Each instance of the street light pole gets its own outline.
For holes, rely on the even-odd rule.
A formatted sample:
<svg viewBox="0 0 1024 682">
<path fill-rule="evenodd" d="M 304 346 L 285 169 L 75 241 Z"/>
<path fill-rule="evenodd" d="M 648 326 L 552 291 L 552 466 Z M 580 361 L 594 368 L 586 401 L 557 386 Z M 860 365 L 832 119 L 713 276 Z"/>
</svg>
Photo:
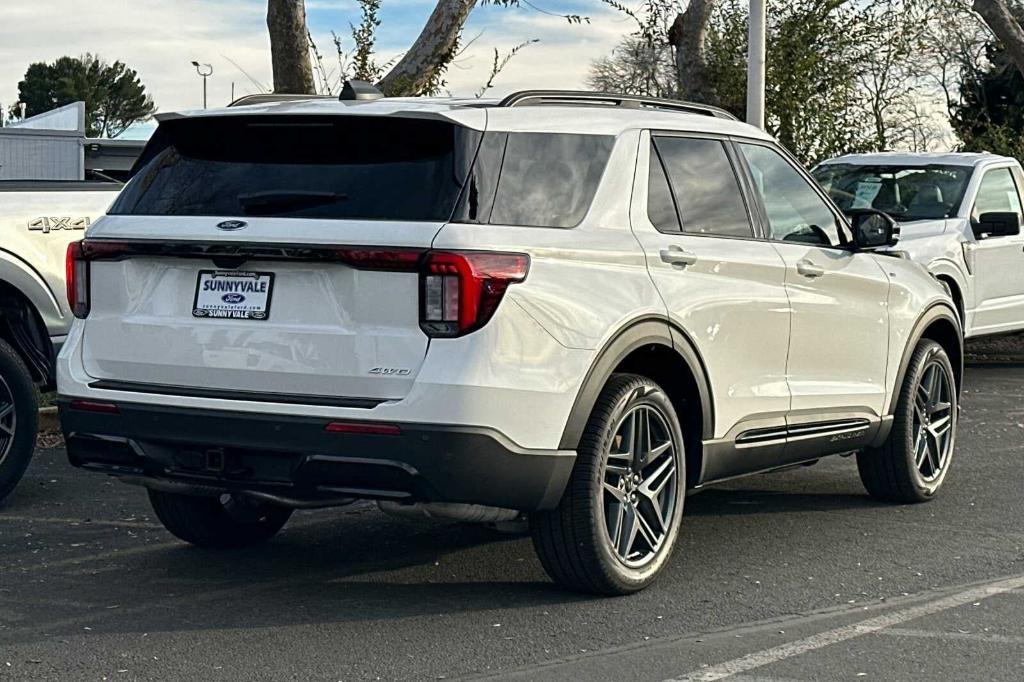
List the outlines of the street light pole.
<svg viewBox="0 0 1024 682">
<path fill-rule="evenodd" d="M 203 81 L 203 108 L 207 109 L 207 79 L 213 72 L 213 67 L 209 64 L 202 64 L 196 61 L 191 62 L 195 68 L 198 75 L 202 77 Z"/>
<path fill-rule="evenodd" d="M 750 7 L 747 96 L 747 122 L 751 125 L 763 129 L 765 124 L 766 40 L 766 0 L 750 0 Z"/>
</svg>

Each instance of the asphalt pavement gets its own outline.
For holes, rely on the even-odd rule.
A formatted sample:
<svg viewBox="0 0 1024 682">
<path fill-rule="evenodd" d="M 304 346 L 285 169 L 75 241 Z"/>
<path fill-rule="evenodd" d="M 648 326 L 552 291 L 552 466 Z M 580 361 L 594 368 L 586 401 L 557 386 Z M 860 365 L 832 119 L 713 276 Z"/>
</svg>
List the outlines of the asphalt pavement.
<svg viewBox="0 0 1024 682">
<path fill-rule="evenodd" d="M 808 468 L 743 480 L 689 497 L 680 549 L 658 584 L 636 596 L 608 600 L 562 592 L 548 582 L 527 539 L 466 525 L 410 522 L 387 517 L 369 505 L 296 514 L 281 535 L 263 548 L 234 552 L 203 551 L 177 542 L 155 521 L 143 490 L 69 467 L 61 448 L 40 449 L 22 486 L 0 508 L 0 680 L 102 680 L 169 679 L 236 680 L 335 680 L 497 678 L 529 680 L 962 680 L 1022 680 L 1024 666 L 1024 359 L 999 347 L 968 368 L 959 437 L 952 471 L 940 498 L 925 505 L 889 506 L 867 499 L 851 459 L 833 458 Z"/>
</svg>

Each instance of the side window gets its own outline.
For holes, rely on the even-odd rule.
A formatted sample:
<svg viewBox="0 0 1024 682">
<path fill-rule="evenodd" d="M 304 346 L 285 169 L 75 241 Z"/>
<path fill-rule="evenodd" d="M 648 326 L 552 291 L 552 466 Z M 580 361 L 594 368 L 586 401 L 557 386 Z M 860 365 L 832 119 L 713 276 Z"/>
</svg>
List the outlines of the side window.
<svg viewBox="0 0 1024 682">
<path fill-rule="evenodd" d="M 972 213 L 972 219 L 977 220 L 982 214 L 994 212 L 1015 213 L 1022 217 L 1022 208 L 1017 187 L 1009 168 L 1002 168 L 989 171 L 983 177 Z"/>
<path fill-rule="evenodd" d="M 753 230 L 738 180 L 723 143 L 716 140 L 664 136 L 653 139 L 652 159 L 658 155 L 664 165 L 679 214 L 678 219 L 683 233 L 742 237 L 753 237 Z"/>
<path fill-rule="evenodd" d="M 749 144 L 739 144 L 740 148 L 749 165 L 755 186 L 761 197 L 767 213 L 771 239 L 827 246 L 840 246 L 845 240 L 841 238 L 839 222 L 830 207 L 784 156 L 769 147 Z"/>
<path fill-rule="evenodd" d="M 573 227 L 581 222 L 590 206 L 614 144 L 614 138 L 610 136 L 567 134 L 526 133 L 509 133 L 489 223 L 493 224 L 554 227 Z"/>
<path fill-rule="evenodd" d="M 681 228 L 675 204 L 664 168 L 659 155 L 653 143 L 650 150 L 649 169 L 648 204 L 648 216 L 650 221 L 660 232 L 680 232 Z"/>
</svg>

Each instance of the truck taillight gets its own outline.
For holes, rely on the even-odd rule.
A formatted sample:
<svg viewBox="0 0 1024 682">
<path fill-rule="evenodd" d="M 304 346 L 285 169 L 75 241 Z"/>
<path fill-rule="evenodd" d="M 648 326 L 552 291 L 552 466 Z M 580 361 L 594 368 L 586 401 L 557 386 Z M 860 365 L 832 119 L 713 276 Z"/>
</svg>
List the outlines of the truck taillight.
<svg viewBox="0 0 1024 682">
<path fill-rule="evenodd" d="M 428 336 L 448 338 L 465 335 L 484 326 L 494 314 L 509 285 L 524 281 L 528 272 L 530 260 L 527 254 L 479 252 L 453 252 L 431 251 L 425 255 L 420 265 L 421 293 L 421 313 L 420 326 Z"/>
<path fill-rule="evenodd" d="M 88 315 L 90 306 L 89 293 L 89 264 L 84 255 L 83 243 L 79 241 L 69 243 L 66 254 L 66 280 L 68 304 L 71 311 L 76 318 L 84 318 Z"/>
</svg>

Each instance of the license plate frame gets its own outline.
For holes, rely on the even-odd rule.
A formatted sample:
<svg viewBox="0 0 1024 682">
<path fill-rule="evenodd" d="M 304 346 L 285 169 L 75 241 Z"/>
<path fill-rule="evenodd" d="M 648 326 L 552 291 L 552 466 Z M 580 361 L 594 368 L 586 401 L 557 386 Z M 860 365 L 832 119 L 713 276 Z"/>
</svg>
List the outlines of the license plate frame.
<svg viewBox="0 0 1024 682">
<path fill-rule="evenodd" d="M 192 317 L 203 319 L 265 321 L 269 319 L 274 285 L 274 272 L 266 272 L 222 270 L 203 269 L 198 271 L 192 309 Z M 216 282 L 219 277 L 223 281 L 231 280 L 240 284 L 232 288 L 234 291 L 210 289 L 205 292 L 202 287 L 204 281 Z M 249 296 L 254 296 L 257 302 L 256 306 L 249 303 Z M 266 293 L 259 290 L 260 284 L 266 282 Z M 256 291 L 244 285 L 251 281 L 255 285 Z M 240 300 L 228 300 L 230 297 L 241 297 Z M 263 306 L 257 305 L 262 300 Z"/>
</svg>

